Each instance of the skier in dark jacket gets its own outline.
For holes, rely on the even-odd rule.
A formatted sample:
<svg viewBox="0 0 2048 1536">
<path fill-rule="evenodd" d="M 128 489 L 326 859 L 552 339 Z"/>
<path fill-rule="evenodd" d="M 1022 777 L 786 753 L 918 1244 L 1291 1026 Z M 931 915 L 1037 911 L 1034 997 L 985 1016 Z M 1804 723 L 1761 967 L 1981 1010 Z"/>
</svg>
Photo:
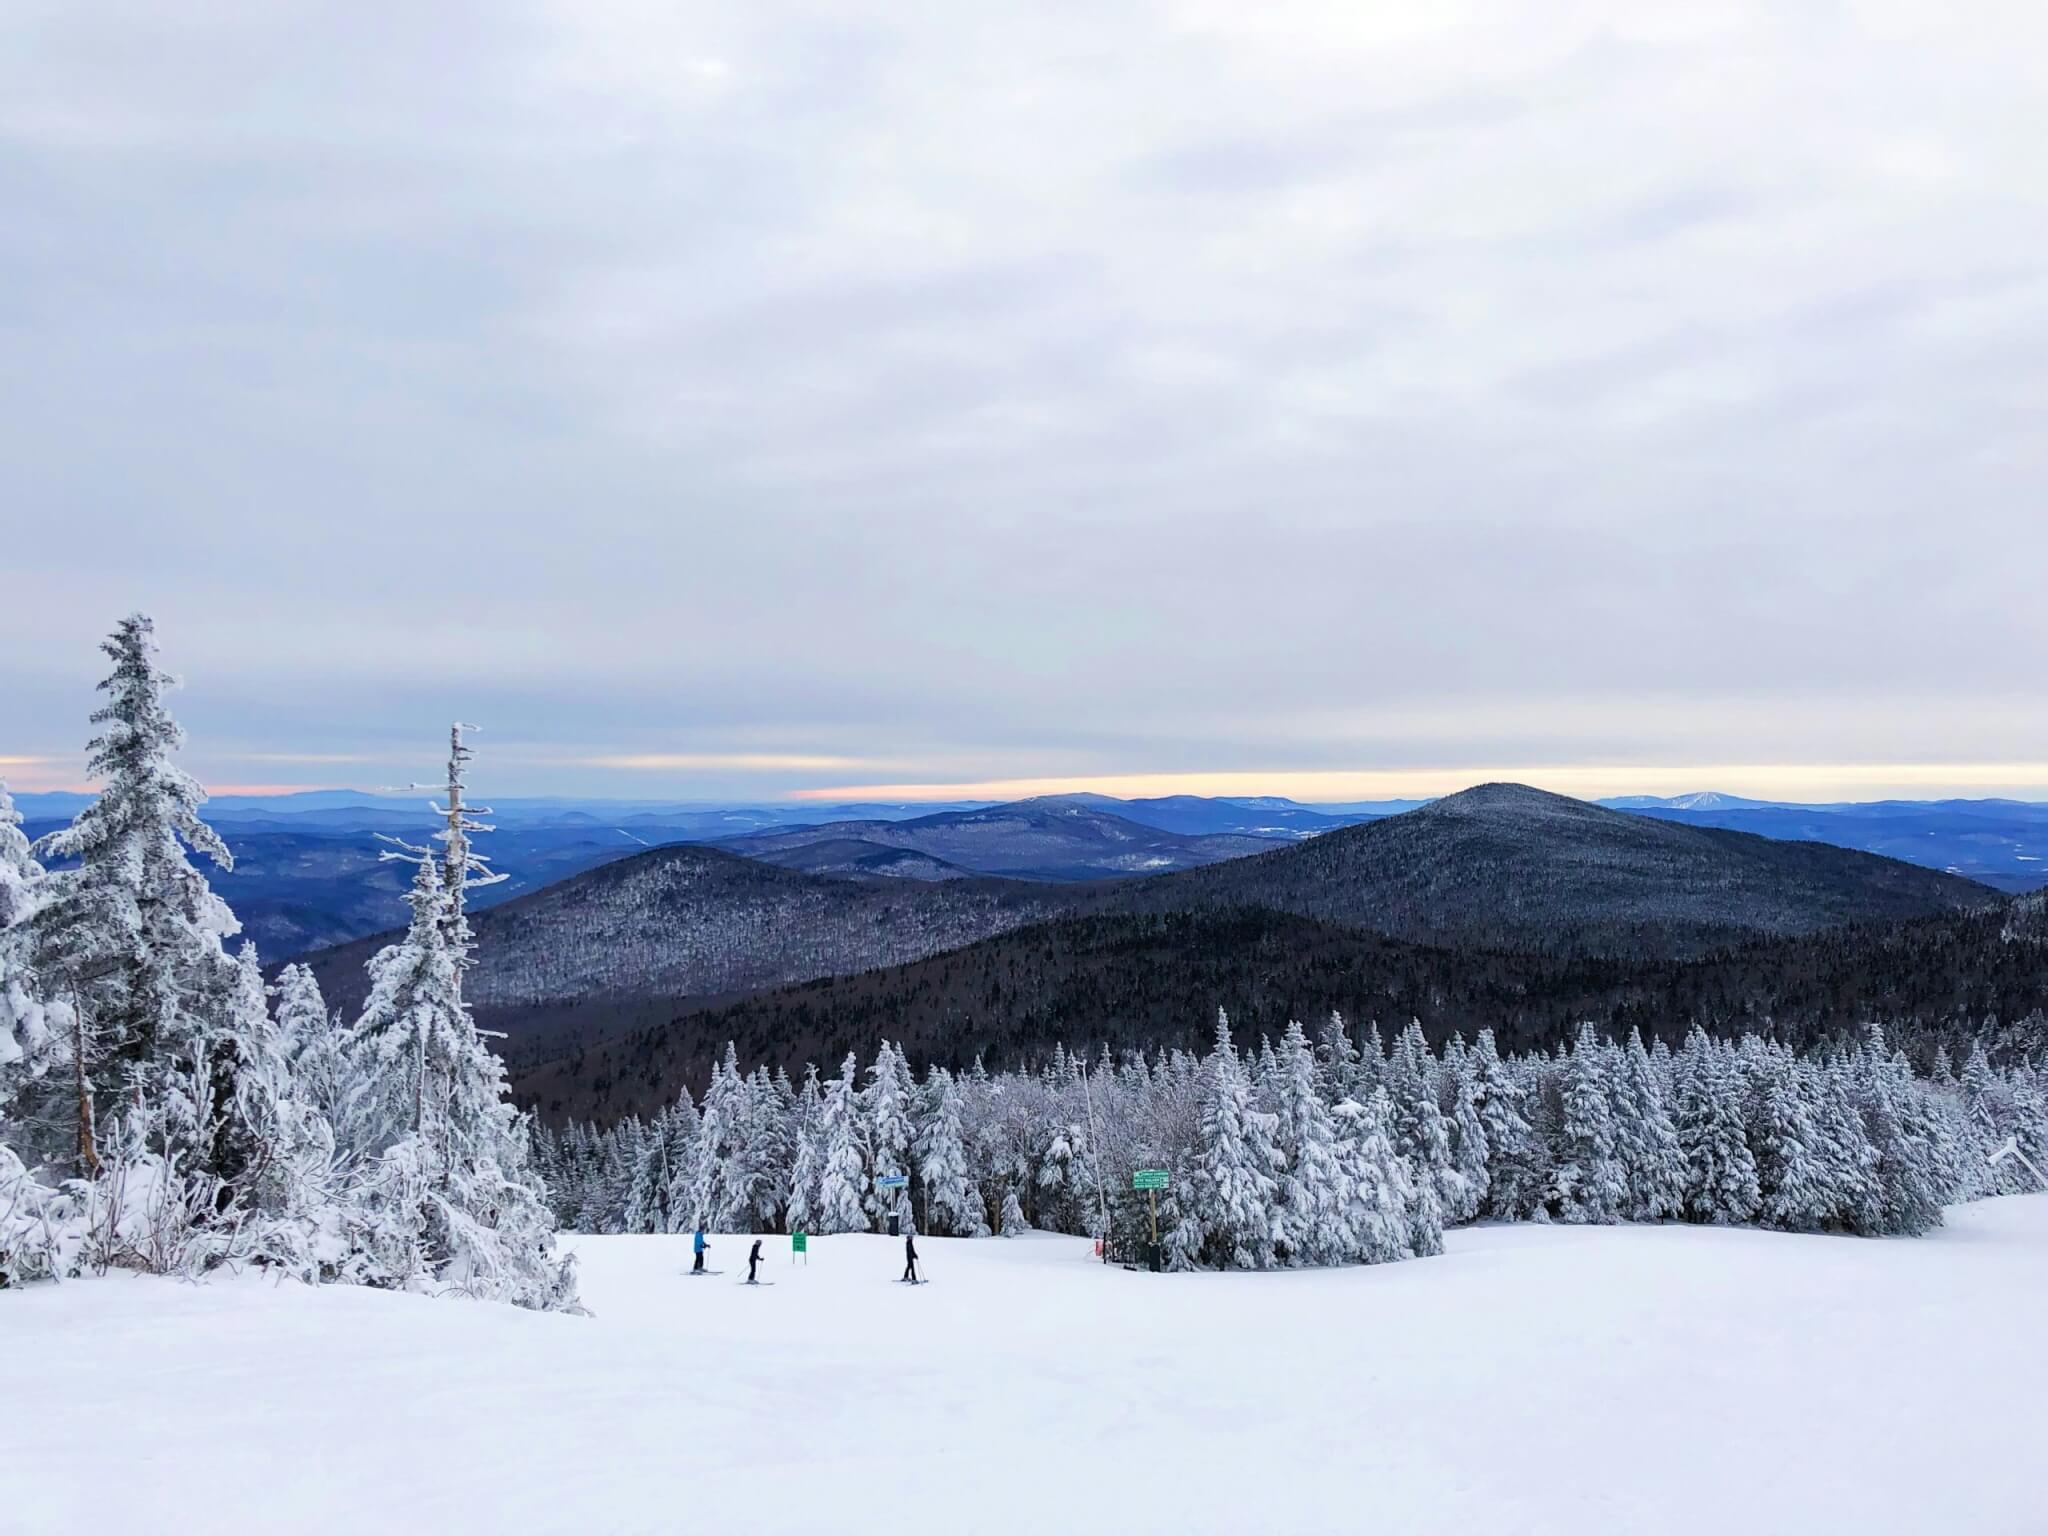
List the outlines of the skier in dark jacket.
<svg viewBox="0 0 2048 1536">
<path fill-rule="evenodd" d="M 694 1233 L 694 1255 L 693 1274 L 704 1273 L 705 1255 L 709 1247 L 703 1230 L 700 1226 Z"/>
<path fill-rule="evenodd" d="M 761 1258 L 762 1240 L 758 1237 L 752 1242 L 748 1263 L 748 1272 L 747 1283 L 751 1284 L 756 1283 L 756 1271 Z"/>
<path fill-rule="evenodd" d="M 917 1283 L 918 1277 L 916 1272 L 917 1254 L 914 1244 L 914 1234 L 906 1230 L 905 1239 L 906 1267 L 902 1278 L 904 1282 Z"/>
</svg>

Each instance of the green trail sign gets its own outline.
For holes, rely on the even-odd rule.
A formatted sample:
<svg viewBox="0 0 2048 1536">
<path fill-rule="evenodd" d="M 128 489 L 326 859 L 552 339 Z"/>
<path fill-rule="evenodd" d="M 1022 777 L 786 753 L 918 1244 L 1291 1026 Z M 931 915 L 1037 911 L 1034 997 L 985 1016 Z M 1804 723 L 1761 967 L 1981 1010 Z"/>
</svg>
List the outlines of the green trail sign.
<svg viewBox="0 0 2048 1536">
<path fill-rule="evenodd" d="M 1147 1192 L 1153 1251 L 1152 1267 L 1157 1268 L 1157 1250 L 1159 1241 L 1157 1199 L 1158 1192 L 1168 1186 L 1168 1171 L 1161 1169 L 1139 1169 L 1132 1173 L 1132 1190 Z"/>
<path fill-rule="evenodd" d="M 792 1254 L 807 1254 L 807 1235 L 802 1229 L 791 1233 Z"/>
</svg>

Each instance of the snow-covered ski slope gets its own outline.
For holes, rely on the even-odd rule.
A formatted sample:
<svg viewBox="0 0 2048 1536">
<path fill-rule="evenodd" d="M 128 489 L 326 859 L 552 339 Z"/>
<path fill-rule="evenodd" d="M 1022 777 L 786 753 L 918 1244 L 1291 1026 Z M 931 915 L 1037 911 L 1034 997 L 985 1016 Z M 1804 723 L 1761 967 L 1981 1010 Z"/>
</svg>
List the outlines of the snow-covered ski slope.
<svg viewBox="0 0 2048 1536">
<path fill-rule="evenodd" d="M 1698 1228 L 1485 1228 L 1453 1232 L 1444 1258 L 1343 1271 L 1157 1277 L 1100 1268 L 1077 1239 L 919 1241 L 933 1286 L 901 1286 L 902 1244 L 878 1237 L 814 1238 L 807 1268 L 773 1243 L 774 1297 L 727 1282 L 688 1284 L 689 1238 L 575 1238 L 592 1320 L 528 1314 L 504 1306 L 228 1278 L 197 1286 L 124 1276 L 0 1296 L 0 1348 L 12 1409 L 0 1441 L 0 1528 L 12 1533 L 78 1530 L 476 1532 L 1300 1532 L 2015 1533 L 2048 1531 L 2043 1395 L 2048 1379 L 2048 1195 L 1953 1209 L 1948 1229 L 1925 1240 L 1865 1241 Z"/>
</svg>

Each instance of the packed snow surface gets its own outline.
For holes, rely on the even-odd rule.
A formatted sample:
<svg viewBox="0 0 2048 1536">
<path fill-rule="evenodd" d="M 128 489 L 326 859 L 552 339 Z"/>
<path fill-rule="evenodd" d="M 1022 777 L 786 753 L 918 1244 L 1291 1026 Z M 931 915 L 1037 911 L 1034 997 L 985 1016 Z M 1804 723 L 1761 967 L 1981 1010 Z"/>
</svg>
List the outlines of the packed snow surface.
<svg viewBox="0 0 2048 1536">
<path fill-rule="evenodd" d="M 932 1284 L 900 1286 L 901 1244 L 881 1237 L 814 1238 L 807 1267 L 767 1239 L 769 1289 L 742 1287 L 746 1239 L 715 1238 L 711 1278 L 687 1279 L 688 1237 L 575 1238 L 591 1320 L 520 1312 L 505 1306 L 228 1277 L 196 1285 L 126 1275 L 0 1295 L 0 1352 L 18 1409 L 0 1440 L 0 1525 L 10 1532 L 98 1530 L 432 1532 L 1270 1532 L 2030 1533 L 2048 1530 L 2041 1393 L 2048 1378 L 2048 1195 L 1958 1207 L 1932 1238 L 1875 1241 L 1684 1227 L 1484 1228 L 1452 1232 L 1443 1258 L 1344 1271 L 1154 1276 L 1102 1268 L 1075 1238 L 920 1242 Z"/>
</svg>

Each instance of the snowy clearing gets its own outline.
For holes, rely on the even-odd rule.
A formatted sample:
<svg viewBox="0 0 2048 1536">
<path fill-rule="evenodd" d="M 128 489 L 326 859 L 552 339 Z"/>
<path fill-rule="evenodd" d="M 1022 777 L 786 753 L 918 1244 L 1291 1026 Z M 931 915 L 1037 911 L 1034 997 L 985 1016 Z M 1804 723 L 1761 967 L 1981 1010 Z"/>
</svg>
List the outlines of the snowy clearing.
<svg viewBox="0 0 2048 1536">
<path fill-rule="evenodd" d="M 921 1242 L 932 1285 L 900 1286 L 901 1244 L 876 1236 L 814 1238 L 809 1266 L 792 1266 L 786 1238 L 767 1240 L 769 1290 L 744 1288 L 746 1239 L 715 1238 L 716 1278 L 687 1280 L 688 1237 L 573 1237 L 592 1320 L 523 1312 L 507 1306 L 222 1276 L 200 1285 L 125 1275 L 0 1295 L 0 1354 L 24 1406 L 0 1442 L 6 1530 L 387 1531 L 1341 1531 L 2031 1533 L 2043 1530 L 2041 1382 L 2048 1379 L 2048 1195 L 1963 1206 L 1929 1239 L 1876 1241 L 1685 1227 L 1491 1227 L 1451 1232 L 1445 1257 L 1360 1270 L 1154 1276 L 1101 1268 L 1078 1238 Z"/>
</svg>

